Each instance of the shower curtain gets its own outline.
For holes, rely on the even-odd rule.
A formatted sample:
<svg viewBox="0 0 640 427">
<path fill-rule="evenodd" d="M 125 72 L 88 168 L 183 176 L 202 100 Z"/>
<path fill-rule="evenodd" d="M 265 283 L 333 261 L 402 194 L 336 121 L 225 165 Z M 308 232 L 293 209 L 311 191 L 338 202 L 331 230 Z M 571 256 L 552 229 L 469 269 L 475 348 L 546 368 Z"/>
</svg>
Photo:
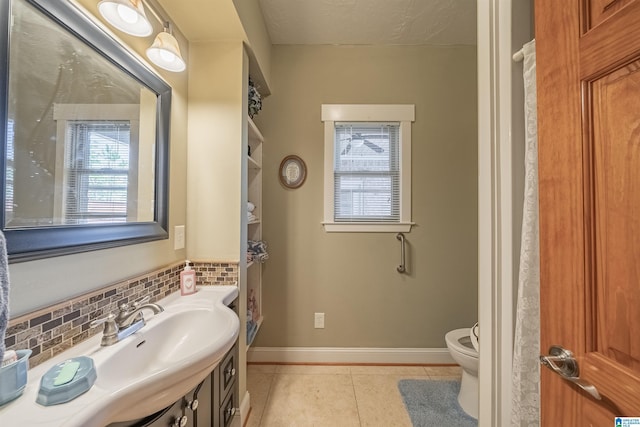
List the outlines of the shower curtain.
<svg viewBox="0 0 640 427">
<path fill-rule="evenodd" d="M 540 315 L 539 288 L 540 284 L 538 214 L 538 173 L 536 77 L 535 39 L 523 46 L 523 72 L 525 91 L 525 187 L 518 287 L 513 363 L 513 375 L 512 426 L 527 427 L 538 427 L 540 423 L 540 394 L 539 389 L 540 367 L 539 361 L 540 347 Z"/>
</svg>

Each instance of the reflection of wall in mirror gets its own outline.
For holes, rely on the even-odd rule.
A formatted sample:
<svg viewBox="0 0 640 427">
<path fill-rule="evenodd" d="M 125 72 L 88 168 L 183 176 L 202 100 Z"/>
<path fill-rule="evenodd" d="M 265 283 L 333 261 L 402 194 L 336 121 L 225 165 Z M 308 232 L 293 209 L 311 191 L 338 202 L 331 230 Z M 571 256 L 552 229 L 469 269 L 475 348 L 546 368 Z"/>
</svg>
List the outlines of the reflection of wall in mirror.
<svg viewBox="0 0 640 427">
<path fill-rule="evenodd" d="M 59 198 L 62 191 L 59 164 L 59 147 L 62 142 L 59 138 L 57 125 L 53 117 L 54 104 L 135 104 L 138 114 L 144 114 L 144 131 L 152 135 L 151 145 L 155 140 L 155 96 L 138 82 L 109 61 L 91 49 L 24 2 L 14 2 L 12 9 L 14 20 L 10 36 L 9 119 L 15 122 L 15 150 L 13 194 L 14 203 L 6 208 L 13 211 L 7 218 L 11 220 L 9 227 L 61 224 Z M 153 196 L 133 210 L 143 213 L 142 220 L 149 220 L 149 204 L 153 204 Z M 151 150 L 146 147 L 135 164 L 152 162 L 156 157 L 146 158 Z M 153 122 L 149 120 L 150 113 L 143 113 L 151 107 L 150 98 L 153 98 Z M 145 105 L 138 107 L 142 92 L 146 98 Z M 141 178 L 148 182 L 149 174 Z M 154 132 L 147 132 L 151 127 Z M 145 189 L 146 197 L 149 190 Z"/>
<path fill-rule="evenodd" d="M 138 221 L 153 221 L 155 210 L 155 193 L 156 127 L 156 111 L 157 97 L 151 92 L 143 88 L 140 92 L 140 118 L 139 141 L 138 176 L 138 190 L 137 205 Z"/>
</svg>

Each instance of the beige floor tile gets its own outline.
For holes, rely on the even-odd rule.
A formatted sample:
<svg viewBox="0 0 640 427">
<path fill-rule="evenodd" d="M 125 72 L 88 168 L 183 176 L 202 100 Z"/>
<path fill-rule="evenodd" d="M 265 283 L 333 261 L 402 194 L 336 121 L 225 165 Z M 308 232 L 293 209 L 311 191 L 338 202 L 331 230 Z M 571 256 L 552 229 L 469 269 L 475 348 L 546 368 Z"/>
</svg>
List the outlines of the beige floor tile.
<svg viewBox="0 0 640 427">
<path fill-rule="evenodd" d="M 430 366 L 424 368 L 426 373 L 430 378 L 437 379 L 460 379 L 462 375 L 462 368 L 458 366 Z"/>
<path fill-rule="evenodd" d="M 386 375 L 356 374 L 352 374 L 361 426 L 380 427 L 392 426 L 397 427 L 411 427 L 412 424 L 398 388 L 398 381 L 405 378 L 428 379 L 423 370 L 422 376 L 384 374 Z"/>
<path fill-rule="evenodd" d="M 268 399 L 261 421 L 261 427 L 285 427 L 289 426 L 304 427 L 343 427 L 360 426 L 353 386 L 350 375 L 327 375 L 275 374 Z"/>
<path fill-rule="evenodd" d="M 251 395 L 252 408 L 246 427 L 366 427 L 411 427 L 411 422 L 398 389 L 398 380 L 407 378 L 452 380 L 461 378 L 462 370 L 459 366 L 346 366 L 321 365 L 248 365 L 247 388 Z"/>
<path fill-rule="evenodd" d="M 245 424 L 245 427 L 259 427 L 262 425 L 260 424 L 261 418 L 261 414 L 256 414 L 256 409 L 252 407 L 247 420 Z"/>
<path fill-rule="evenodd" d="M 279 365 L 277 368 L 276 373 L 281 374 L 325 374 L 329 375 L 334 374 L 338 374 L 349 375 L 350 371 L 349 366 L 327 365 Z"/>
<path fill-rule="evenodd" d="M 350 371 L 352 375 L 413 375 L 424 376 L 425 372 L 424 367 L 418 366 L 350 366 Z"/>
<path fill-rule="evenodd" d="M 262 416 L 269 394 L 274 375 L 275 374 L 269 373 L 255 372 L 249 365 L 247 379 L 247 389 L 250 395 L 251 411 L 247 422 L 246 427 L 256 427 L 260 426 Z"/>
</svg>

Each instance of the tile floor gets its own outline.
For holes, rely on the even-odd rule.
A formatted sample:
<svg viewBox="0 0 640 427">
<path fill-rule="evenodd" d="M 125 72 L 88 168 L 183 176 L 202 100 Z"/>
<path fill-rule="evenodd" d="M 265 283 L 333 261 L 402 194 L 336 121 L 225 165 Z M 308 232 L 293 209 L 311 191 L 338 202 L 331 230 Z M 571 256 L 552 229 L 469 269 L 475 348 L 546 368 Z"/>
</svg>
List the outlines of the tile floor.
<svg viewBox="0 0 640 427">
<path fill-rule="evenodd" d="M 337 427 L 346 426 L 395 427 L 412 426 L 397 386 L 399 379 L 460 379 L 462 370 L 456 366 L 439 367 L 435 366 L 347 366 L 303 365 L 257 365 L 249 364 L 247 372 L 247 388 L 250 394 L 252 408 L 245 427 Z"/>
</svg>

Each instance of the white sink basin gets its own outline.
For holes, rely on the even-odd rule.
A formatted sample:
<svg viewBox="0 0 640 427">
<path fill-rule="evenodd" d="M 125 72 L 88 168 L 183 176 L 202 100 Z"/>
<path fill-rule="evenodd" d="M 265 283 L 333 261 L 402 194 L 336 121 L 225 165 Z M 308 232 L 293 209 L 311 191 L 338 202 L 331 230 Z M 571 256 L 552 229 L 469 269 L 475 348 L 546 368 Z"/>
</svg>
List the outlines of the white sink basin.
<svg viewBox="0 0 640 427">
<path fill-rule="evenodd" d="M 100 347 L 100 334 L 90 339 L 29 371 L 29 381 L 22 397 L 0 408 L 0 426 L 20 421 L 20 425 L 65 426 L 103 426 L 113 422 L 133 420 L 149 415 L 172 404 L 196 386 L 210 374 L 237 339 L 239 328 L 239 320 L 236 314 L 226 306 L 237 297 L 238 289 L 234 286 L 212 286 L 201 288 L 196 294 L 182 297 L 175 294 L 158 302 L 165 310 L 155 316 L 145 310 L 146 325 L 136 333 L 111 346 Z M 93 358 L 97 373 L 97 379 L 93 387 L 86 393 L 68 403 L 46 407 L 35 403 L 41 377 L 52 365 L 81 354 Z"/>
<path fill-rule="evenodd" d="M 164 312 L 158 315 L 157 321 L 149 324 L 136 333 L 133 339 L 126 339 L 106 351 L 104 357 L 99 351 L 91 355 L 97 363 L 97 370 L 98 376 L 95 385 L 104 388 L 111 389 L 134 383 L 141 378 L 145 378 L 170 366 L 190 360 L 198 353 L 206 352 L 205 357 L 209 356 L 208 349 L 201 344 L 208 341 L 217 342 L 226 328 L 220 328 L 209 332 L 203 325 L 219 325 L 226 320 L 223 312 L 204 308 L 200 308 L 195 310 L 172 313 Z"/>
</svg>

